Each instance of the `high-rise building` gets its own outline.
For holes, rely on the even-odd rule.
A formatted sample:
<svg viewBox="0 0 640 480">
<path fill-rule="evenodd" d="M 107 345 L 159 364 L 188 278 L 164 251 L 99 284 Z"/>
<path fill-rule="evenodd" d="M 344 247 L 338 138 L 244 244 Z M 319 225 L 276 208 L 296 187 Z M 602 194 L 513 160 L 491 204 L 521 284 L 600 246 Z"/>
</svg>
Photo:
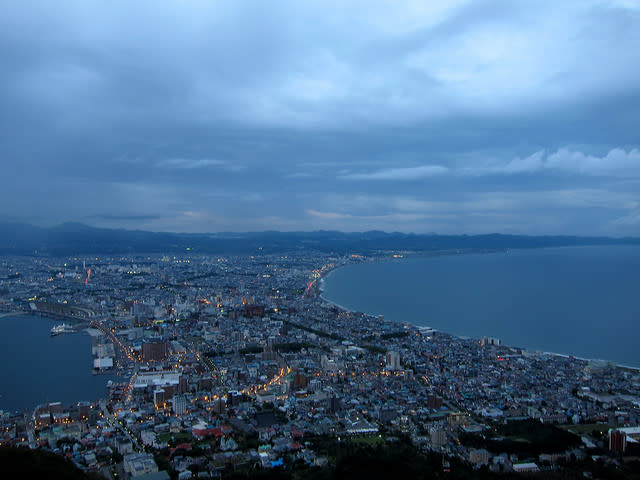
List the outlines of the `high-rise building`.
<svg viewBox="0 0 640 480">
<path fill-rule="evenodd" d="M 429 409 L 440 409 L 441 406 L 442 408 L 443 402 L 443 398 L 435 394 L 429 394 L 427 398 L 427 405 Z"/>
<path fill-rule="evenodd" d="M 164 407 L 165 399 L 165 391 L 162 389 L 156 389 L 154 392 L 154 403 L 157 409 L 158 408 L 162 408 Z"/>
<path fill-rule="evenodd" d="M 442 448 L 447 442 L 447 436 L 446 431 L 441 428 L 435 427 L 430 430 L 430 441 L 433 448 L 438 449 Z"/>
<path fill-rule="evenodd" d="M 213 411 L 218 414 L 224 413 L 226 409 L 226 403 L 223 398 L 217 398 L 219 399 L 213 401 Z"/>
<path fill-rule="evenodd" d="M 263 317 L 265 312 L 265 308 L 264 305 L 258 305 L 252 304 L 250 305 L 246 305 L 244 306 L 244 310 L 243 312 L 245 317 L 249 318 L 258 317 Z"/>
<path fill-rule="evenodd" d="M 227 397 L 227 404 L 231 407 L 238 407 L 242 399 L 242 395 L 240 392 L 236 391 L 229 391 Z"/>
<path fill-rule="evenodd" d="M 309 382 L 309 380 L 307 376 L 302 373 L 298 372 L 294 375 L 293 382 L 293 388 L 296 389 L 303 389 L 307 387 Z"/>
<path fill-rule="evenodd" d="M 396 371 L 401 369 L 400 360 L 400 354 L 396 351 L 388 351 L 385 358 L 386 360 L 387 370 L 392 371 Z"/>
<path fill-rule="evenodd" d="M 168 346 L 166 341 L 158 339 L 146 341 L 142 345 L 142 355 L 143 361 L 148 362 L 157 361 L 161 361 L 165 360 L 168 354 Z"/>
<path fill-rule="evenodd" d="M 83 419 L 88 419 L 89 417 L 89 413 L 91 408 L 91 404 L 88 402 L 82 401 L 77 403 L 79 417 Z"/>
<path fill-rule="evenodd" d="M 626 432 L 618 430 L 612 429 L 609 432 L 609 450 L 619 453 L 624 453 L 626 449 L 627 439 Z"/>
<path fill-rule="evenodd" d="M 174 395 L 172 403 L 172 409 L 175 414 L 180 415 L 184 414 L 187 409 L 187 403 L 185 395 Z"/>
</svg>

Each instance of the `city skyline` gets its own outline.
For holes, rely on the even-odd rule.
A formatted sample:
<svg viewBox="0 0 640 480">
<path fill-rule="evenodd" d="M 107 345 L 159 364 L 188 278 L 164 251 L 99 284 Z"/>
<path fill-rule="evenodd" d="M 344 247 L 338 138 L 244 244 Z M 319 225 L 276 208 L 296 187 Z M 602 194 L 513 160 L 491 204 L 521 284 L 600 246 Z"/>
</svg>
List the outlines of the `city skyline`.
<svg viewBox="0 0 640 480">
<path fill-rule="evenodd" d="M 341 4 L 280 2 L 264 5 L 227 2 L 141 3 L 110 2 L 108 6 L 75 2 L 2 5 L 0 22 L 2 72 L 0 94 L 0 141 L 3 146 L 2 218 L 46 225 L 74 221 L 100 227 L 172 232 L 366 230 L 453 234 L 487 233 L 640 236 L 640 139 L 636 130 L 640 120 L 640 6 L 635 1 L 521 3 L 464 1 L 441 3 L 408 2 L 401 6 L 384 2 Z"/>
</svg>

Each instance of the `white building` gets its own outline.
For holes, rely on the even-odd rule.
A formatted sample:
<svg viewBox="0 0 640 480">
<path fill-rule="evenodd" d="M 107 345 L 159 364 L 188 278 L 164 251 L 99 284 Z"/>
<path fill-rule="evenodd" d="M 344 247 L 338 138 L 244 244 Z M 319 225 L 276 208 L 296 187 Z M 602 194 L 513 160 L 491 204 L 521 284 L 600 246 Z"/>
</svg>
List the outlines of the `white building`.
<svg viewBox="0 0 640 480">
<path fill-rule="evenodd" d="M 151 454 L 141 453 L 132 453 L 124 456 L 123 464 L 125 472 L 134 477 L 149 473 L 158 472 L 158 467 Z"/>
<path fill-rule="evenodd" d="M 526 462 L 528 463 L 516 463 L 512 465 L 514 472 L 519 473 L 540 472 L 539 468 L 536 463 L 530 462 Z"/>
<path fill-rule="evenodd" d="M 400 360 L 400 356 L 399 352 L 395 351 L 389 351 L 386 355 L 386 360 L 387 370 L 392 371 L 396 371 L 401 369 Z"/>
<path fill-rule="evenodd" d="M 187 408 L 187 401 L 185 395 L 174 395 L 172 403 L 172 409 L 174 413 L 178 415 L 182 415 L 186 412 Z"/>
</svg>

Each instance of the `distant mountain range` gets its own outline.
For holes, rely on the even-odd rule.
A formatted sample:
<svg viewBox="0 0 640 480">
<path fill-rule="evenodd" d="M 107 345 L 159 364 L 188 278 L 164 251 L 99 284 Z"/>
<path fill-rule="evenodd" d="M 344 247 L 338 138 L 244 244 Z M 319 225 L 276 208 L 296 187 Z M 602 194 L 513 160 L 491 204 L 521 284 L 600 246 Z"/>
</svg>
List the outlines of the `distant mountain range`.
<svg viewBox="0 0 640 480">
<path fill-rule="evenodd" d="M 640 238 L 579 237 L 575 236 L 530 236 L 497 234 L 475 235 L 454 235 L 387 233 L 379 231 L 371 231 L 360 233 L 348 233 L 332 231 L 296 232 L 279 232 L 273 231 L 238 233 L 188 234 L 180 233 L 163 233 L 133 230 L 95 228 L 79 223 L 66 223 L 50 228 L 37 227 L 23 222 L 0 221 L 0 254 L 30 255 L 34 254 L 51 255 L 109 254 L 124 253 L 195 253 L 218 254 L 276 253 L 298 251 L 309 249 L 323 252 L 350 253 L 370 253 L 381 250 L 390 251 L 432 251 L 458 249 L 481 249 L 488 250 L 587 245 L 628 244 L 640 245 Z"/>
</svg>

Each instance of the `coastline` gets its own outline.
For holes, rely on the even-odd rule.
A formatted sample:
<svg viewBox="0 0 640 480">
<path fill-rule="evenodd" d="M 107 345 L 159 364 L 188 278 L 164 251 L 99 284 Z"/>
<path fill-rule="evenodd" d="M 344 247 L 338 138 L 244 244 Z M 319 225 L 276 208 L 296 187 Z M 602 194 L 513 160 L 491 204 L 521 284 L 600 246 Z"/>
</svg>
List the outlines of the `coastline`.
<svg viewBox="0 0 640 480">
<path fill-rule="evenodd" d="M 523 347 L 502 343 L 502 338 L 499 346 L 516 349 L 532 354 L 575 359 L 589 363 L 601 363 L 618 368 L 640 372 L 640 366 L 629 365 L 614 360 L 563 353 L 528 347 Z M 325 279 L 328 279 L 337 270 L 348 266 L 365 264 L 363 263 L 345 263 L 334 268 L 319 278 L 318 287 L 318 298 L 323 302 L 350 313 L 361 313 L 373 317 L 383 317 L 387 320 L 387 316 L 378 312 L 369 312 L 352 309 L 329 299 L 325 295 Z M 503 250 L 495 250 L 483 252 L 451 252 L 439 255 L 416 255 L 404 256 L 400 258 L 378 257 L 371 257 L 367 263 L 390 263 L 410 259 L 418 259 L 435 258 L 443 256 L 451 256 L 465 254 L 475 254 L 508 253 L 510 249 Z M 400 321 L 389 317 L 389 321 L 400 324 L 407 324 L 417 329 L 424 328 L 429 328 L 436 332 L 458 339 L 466 339 L 481 340 L 475 336 L 461 335 L 447 332 L 439 329 L 424 325 L 418 325 L 409 321 Z M 583 246 L 570 247 L 546 247 L 540 248 L 543 250 L 567 248 L 579 248 Z"/>
<path fill-rule="evenodd" d="M 346 312 L 354 313 L 355 311 L 348 308 L 332 301 L 323 296 L 324 292 L 323 285 L 324 287 L 324 278 L 320 278 L 320 285 L 318 289 L 319 293 L 318 292 L 318 297 L 325 303 L 337 307 L 342 310 Z M 362 312 L 368 315 L 377 316 L 377 315 L 370 314 L 366 312 Z"/>
</svg>

